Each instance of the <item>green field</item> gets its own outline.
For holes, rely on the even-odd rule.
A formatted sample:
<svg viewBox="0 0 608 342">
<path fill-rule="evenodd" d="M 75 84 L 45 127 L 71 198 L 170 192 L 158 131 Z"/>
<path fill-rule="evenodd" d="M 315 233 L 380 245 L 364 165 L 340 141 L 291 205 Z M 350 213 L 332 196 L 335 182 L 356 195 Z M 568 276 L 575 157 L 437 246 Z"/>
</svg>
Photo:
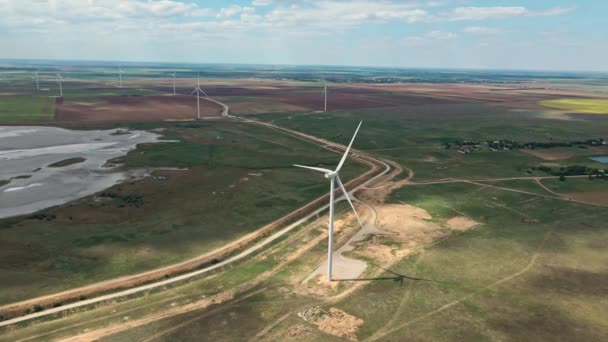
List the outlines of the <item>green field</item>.
<svg viewBox="0 0 608 342">
<path fill-rule="evenodd" d="M 560 193 L 588 192 L 608 191 L 608 180 L 597 179 L 591 180 L 584 178 L 569 178 L 565 181 L 561 181 L 557 179 L 550 179 L 542 180 L 543 184 L 553 191 Z"/>
<path fill-rule="evenodd" d="M 604 228 L 608 213 L 605 209 L 543 198 L 530 201 L 534 196 L 463 184 L 404 187 L 392 195 L 392 201 L 403 201 L 428 210 L 435 217 L 451 217 L 453 208 L 484 224 L 474 230 L 453 236 L 422 254 L 405 260 L 392 270 L 398 273 L 425 279 L 430 281 L 407 281 L 403 287 L 387 281 L 379 281 L 366 288 L 365 292 L 343 303 L 338 307 L 366 321 L 359 335 L 361 339 L 373 336 L 382 340 L 422 340 L 426 341 L 455 340 L 600 340 L 607 335 L 605 303 L 608 255 L 600 247 L 608 241 L 608 232 Z M 535 218 L 539 223 L 524 223 L 524 217 Z"/>
<path fill-rule="evenodd" d="M 509 340 L 526 341 L 549 340 L 602 340 L 607 333 L 605 304 L 608 257 L 602 248 L 608 241 L 608 232 L 602 228 L 608 214 L 604 209 L 552 199 L 465 184 L 443 184 L 405 187 L 393 193 L 390 202 L 405 202 L 428 210 L 436 221 L 453 217 L 455 210 L 465 214 L 483 224 L 472 231 L 456 234 L 399 263 L 383 276 L 388 279 L 375 281 L 347 298 L 324 308 L 335 307 L 364 320 L 356 335 L 360 340 L 401 341 L 405 339 L 427 341 L 478 340 Z M 322 333 L 295 315 L 301 308 L 322 304 L 321 298 L 287 291 L 311 270 L 322 257 L 325 245 L 321 244 L 284 270 L 248 292 L 225 305 L 195 311 L 165 319 L 107 337 L 104 341 L 120 341 L 143 340 L 154 336 L 161 340 L 187 340 L 204 337 L 209 339 L 234 341 L 246 339 L 269 328 L 262 340 L 291 340 L 290 328 L 300 324 L 308 328 L 300 338 L 309 341 L 339 341 L 336 337 Z M 265 263 L 255 270 L 246 264 L 197 284 L 197 291 L 208 294 L 211 284 L 231 284 L 237 279 L 243 281 L 273 266 Z M 398 274 L 420 279 L 399 281 L 390 278 Z M 183 288 L 186 294 L 194 288 L 194 284 Z M 536 222 L 526 223 L 522 218 L 535 218 Z M 166 296 L 177 292 L 167 291 L 157 296 Z M 114 315 L 113 321 L 117 323 L 121 316 Z M 74 316 L 74 323 L 85 318 Z M 188 302 L 183 299 L 172 299 L 181 302 Z"/>
<path fill-rule="evenodd" d="M 360 135 L 354 147 L 395 161 L 415 171 L 415 180 L 424 180 L 446 178 L 488 178 L 530 176 L 529 169 L 541 165 L 544 160 L 517 150 L 491 152 L 488 148 L 465 155 L 453 150 L 446 150 L 443 144 L 447 142 L 470 140 L 495 140 L 506 139 L 523 142 L 536 141 L 575 141 L 606 136 L 608 121 L 599 116 L 595 119 L 572 121 L 548 119 L 539 112 L 513 112 L 484 103 L 464 103 L 460 104 L 413 106 L 332 112 L 328 115 L 323 113 L 289 114 L 272 114 L 254 115 L 258 119 L 267 121 L 342 143 L 347 143 L 353 128 L 360 119 L 364 121 Z M 591 149 L 574 148 L 575 157 L 559 162 L 560 166 L 580 164 L 601 169 L 603 165 L 586 159 Z"/>
<path fill-rule="evenodd" d="M 540 101 L 541 105 L 552 108 L 571 111 L 582 113 L 595 114 L 608 114 L 608 100 L 600 99 L 558 99 L 556 100 L 550 100 Z"/>
<path fill-rule="evenodd" d="M 55 97 L 24 96 L 0 95 L 0 123 L 24 123 L 47 122 L 53 120 L 55 112 Z"/>
<path fill-rule="evenodd" d="M 337 163 L 339 156 L 317 146 L 263 127 L 248 124 L 217 122 L 218 123 L 165 125 L 165 136 L 181 142 L 150 144 L 133 151 L 124 159 L 129 167 L 188 167 L 183 171 L 155 171 L 154 177 L 115 186 L 100 193 L 66 205 L 46 210 L 40 215 L 0 220 L 0 240 L 3 246 L 0 275 L 5 280 L 0 286 L 0 303 L 7 303 L 88 283 L 141 271 L 180 261 L 219 247 L 288 213 L 326 192 L 327 183 L 315 173 L 302 171 L 291 166 L 294 162 L 313 165 L 332 165 Z M 366 166 L 350 162 L 344 169 L 344 179 L 365 172 Z"/>
</svg>

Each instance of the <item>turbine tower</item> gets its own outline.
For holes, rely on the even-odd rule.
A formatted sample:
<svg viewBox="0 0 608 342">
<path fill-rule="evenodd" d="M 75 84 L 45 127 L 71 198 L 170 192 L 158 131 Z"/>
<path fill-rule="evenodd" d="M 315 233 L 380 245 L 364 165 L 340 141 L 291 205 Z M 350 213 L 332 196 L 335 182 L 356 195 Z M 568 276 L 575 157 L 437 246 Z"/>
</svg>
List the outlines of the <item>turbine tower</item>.
<svg viewBox="0 0 608 342">
<path fill-rule="evenodd" d="M 121 67 L 119 67 L 119 87 L 121 88 L 123 87 L 123 83 L 122 76 L 123 72 Z"/>
<path fill-rule="evenodd" d="M 324 94 L 324 112 L 327 112 L 327 102 L 328 88 L 327 83 L 324 79 L 324 89 L 322 93 L 323 96 Z"/>
<path fill-rule="evenodd" d="M 36 88 L 38 93 L 40 92 L 39 81 L 39 74 L 37 70 L 35 74 L 35 78 Z"/>
<path fill-rule="evenodd" d="M 60 93 L 60 97 L 63 97 L 63 93 L 62 86 L 63 81 L 64 81 L 60 73 L 57 73 L 56 75 L 57 81 L 59 85 Z"/>
<path fill-rule="evenodd" d="M 175 71 L 172 75 L 173 87 L 173 95 L 176 95 L 176 91 L 175 78 L 176 74 Z"/>
<path fill-rule="evenodd" d="M 334 199 L 335 185 L 337 183 L 354 212 L 359 224 L 363 227 L 362 223 L 350 198 L 344 186 L 339 177 L 339 173 L 346 159 L 357 134 L 362 123 L 360 122 L 345 152 L 336 169 L 332 171 L 328 169 L 294 164 L 294 166 L 324 173 L 325 177 L 330 180 L 330 193 L 329 216 L 328 256 L 328 266 L 327 273 L 329 281 L 332 281 L 333 251 L 333 240 L 334 218 L 334 209 L 335 203 Z"/>
<path fill-rule="evenodd" d="M 200 88 L 200 73 L 199 76 L 197 78 L 197 86 L 193 92 L 190 94 L 192 94 L 196 93 L 197 99 L 197 118 L 200 119 L 201 119 L 200 110 L 200 95 L 201 93 L 206 97 L 208 98 L 207 94 Z"/>
</svg>

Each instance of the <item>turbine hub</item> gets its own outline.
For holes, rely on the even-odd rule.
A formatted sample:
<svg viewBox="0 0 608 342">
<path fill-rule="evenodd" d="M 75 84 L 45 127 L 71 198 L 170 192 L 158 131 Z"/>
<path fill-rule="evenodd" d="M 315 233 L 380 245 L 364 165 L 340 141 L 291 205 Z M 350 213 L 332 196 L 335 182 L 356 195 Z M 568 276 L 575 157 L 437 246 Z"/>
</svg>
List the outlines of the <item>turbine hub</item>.
<svg viewBox="0 0 608 342">
<path fill-rule="evenodd" d="M 335 172 L 329 172 L 325 174 L 325 178 L 330 179 L 335 178 L 338 174 Z"/>
</svg>

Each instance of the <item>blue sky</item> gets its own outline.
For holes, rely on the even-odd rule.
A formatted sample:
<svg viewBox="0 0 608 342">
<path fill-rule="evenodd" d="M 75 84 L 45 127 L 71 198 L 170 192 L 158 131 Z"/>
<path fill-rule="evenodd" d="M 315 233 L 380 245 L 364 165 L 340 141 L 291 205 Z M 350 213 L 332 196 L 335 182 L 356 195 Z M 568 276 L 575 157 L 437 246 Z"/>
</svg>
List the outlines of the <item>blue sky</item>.
<svg viewBox="0 0 608 342">
<path fill-rule="evenodd" d="M 0 58 L 24 58 L 218 63 L 353 65 L 403 67 L 528 69 L 608 71 L 608 0 L 573 1 L 569 0 L 502 1 L 494 0 L 379 0 L 249 0 L 227 1 L 191 0 L 0 0 Z"/>
</svg>

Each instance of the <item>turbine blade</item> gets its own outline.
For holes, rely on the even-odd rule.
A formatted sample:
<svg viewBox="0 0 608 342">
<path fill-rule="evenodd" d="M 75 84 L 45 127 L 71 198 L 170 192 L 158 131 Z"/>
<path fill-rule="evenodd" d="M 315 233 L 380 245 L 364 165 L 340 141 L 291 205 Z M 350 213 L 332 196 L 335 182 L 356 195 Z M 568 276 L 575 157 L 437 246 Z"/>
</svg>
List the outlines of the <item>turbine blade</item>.
<svg viewBox="0 0 608 342">
<path fill-rule="evenodd" d="M 193 94 L 197 92 L 197 89 L 196 89 L 190 94 Z"/>
<path fill-rule="evenodd" d="M 324 168 L 314 167 L 300 165 L 294 164 L 293 166 L 301 168 L 309 169 L 312 170 L 325 173 L 330 173 L 333 171 Z"/>
<path fill-rule="evenodd" d="M 205 97 L 209 98 L 209 97 L 201 88 L 200 90 Z"/>
<path fill-rule="evenodd" d="M 339 186 L 344 194 L 344 195 L 351 207 L 357 219 L 357 220 L 361 227 L 362 228 L 364 227 L 360 218 L 344 186 L 339 177 L 338 175 L 336 178 L 336 179 Z"/>
<path fill-rule="evenodd" d="M 362 124 L 362 121 L 361 121 L 358 126 L 342 158 L 340 162 L 335 171 L 336 172 L 338 172 L 342 167 L 347 157 L 353 143 L 360 128 Z"/>
</svg>

